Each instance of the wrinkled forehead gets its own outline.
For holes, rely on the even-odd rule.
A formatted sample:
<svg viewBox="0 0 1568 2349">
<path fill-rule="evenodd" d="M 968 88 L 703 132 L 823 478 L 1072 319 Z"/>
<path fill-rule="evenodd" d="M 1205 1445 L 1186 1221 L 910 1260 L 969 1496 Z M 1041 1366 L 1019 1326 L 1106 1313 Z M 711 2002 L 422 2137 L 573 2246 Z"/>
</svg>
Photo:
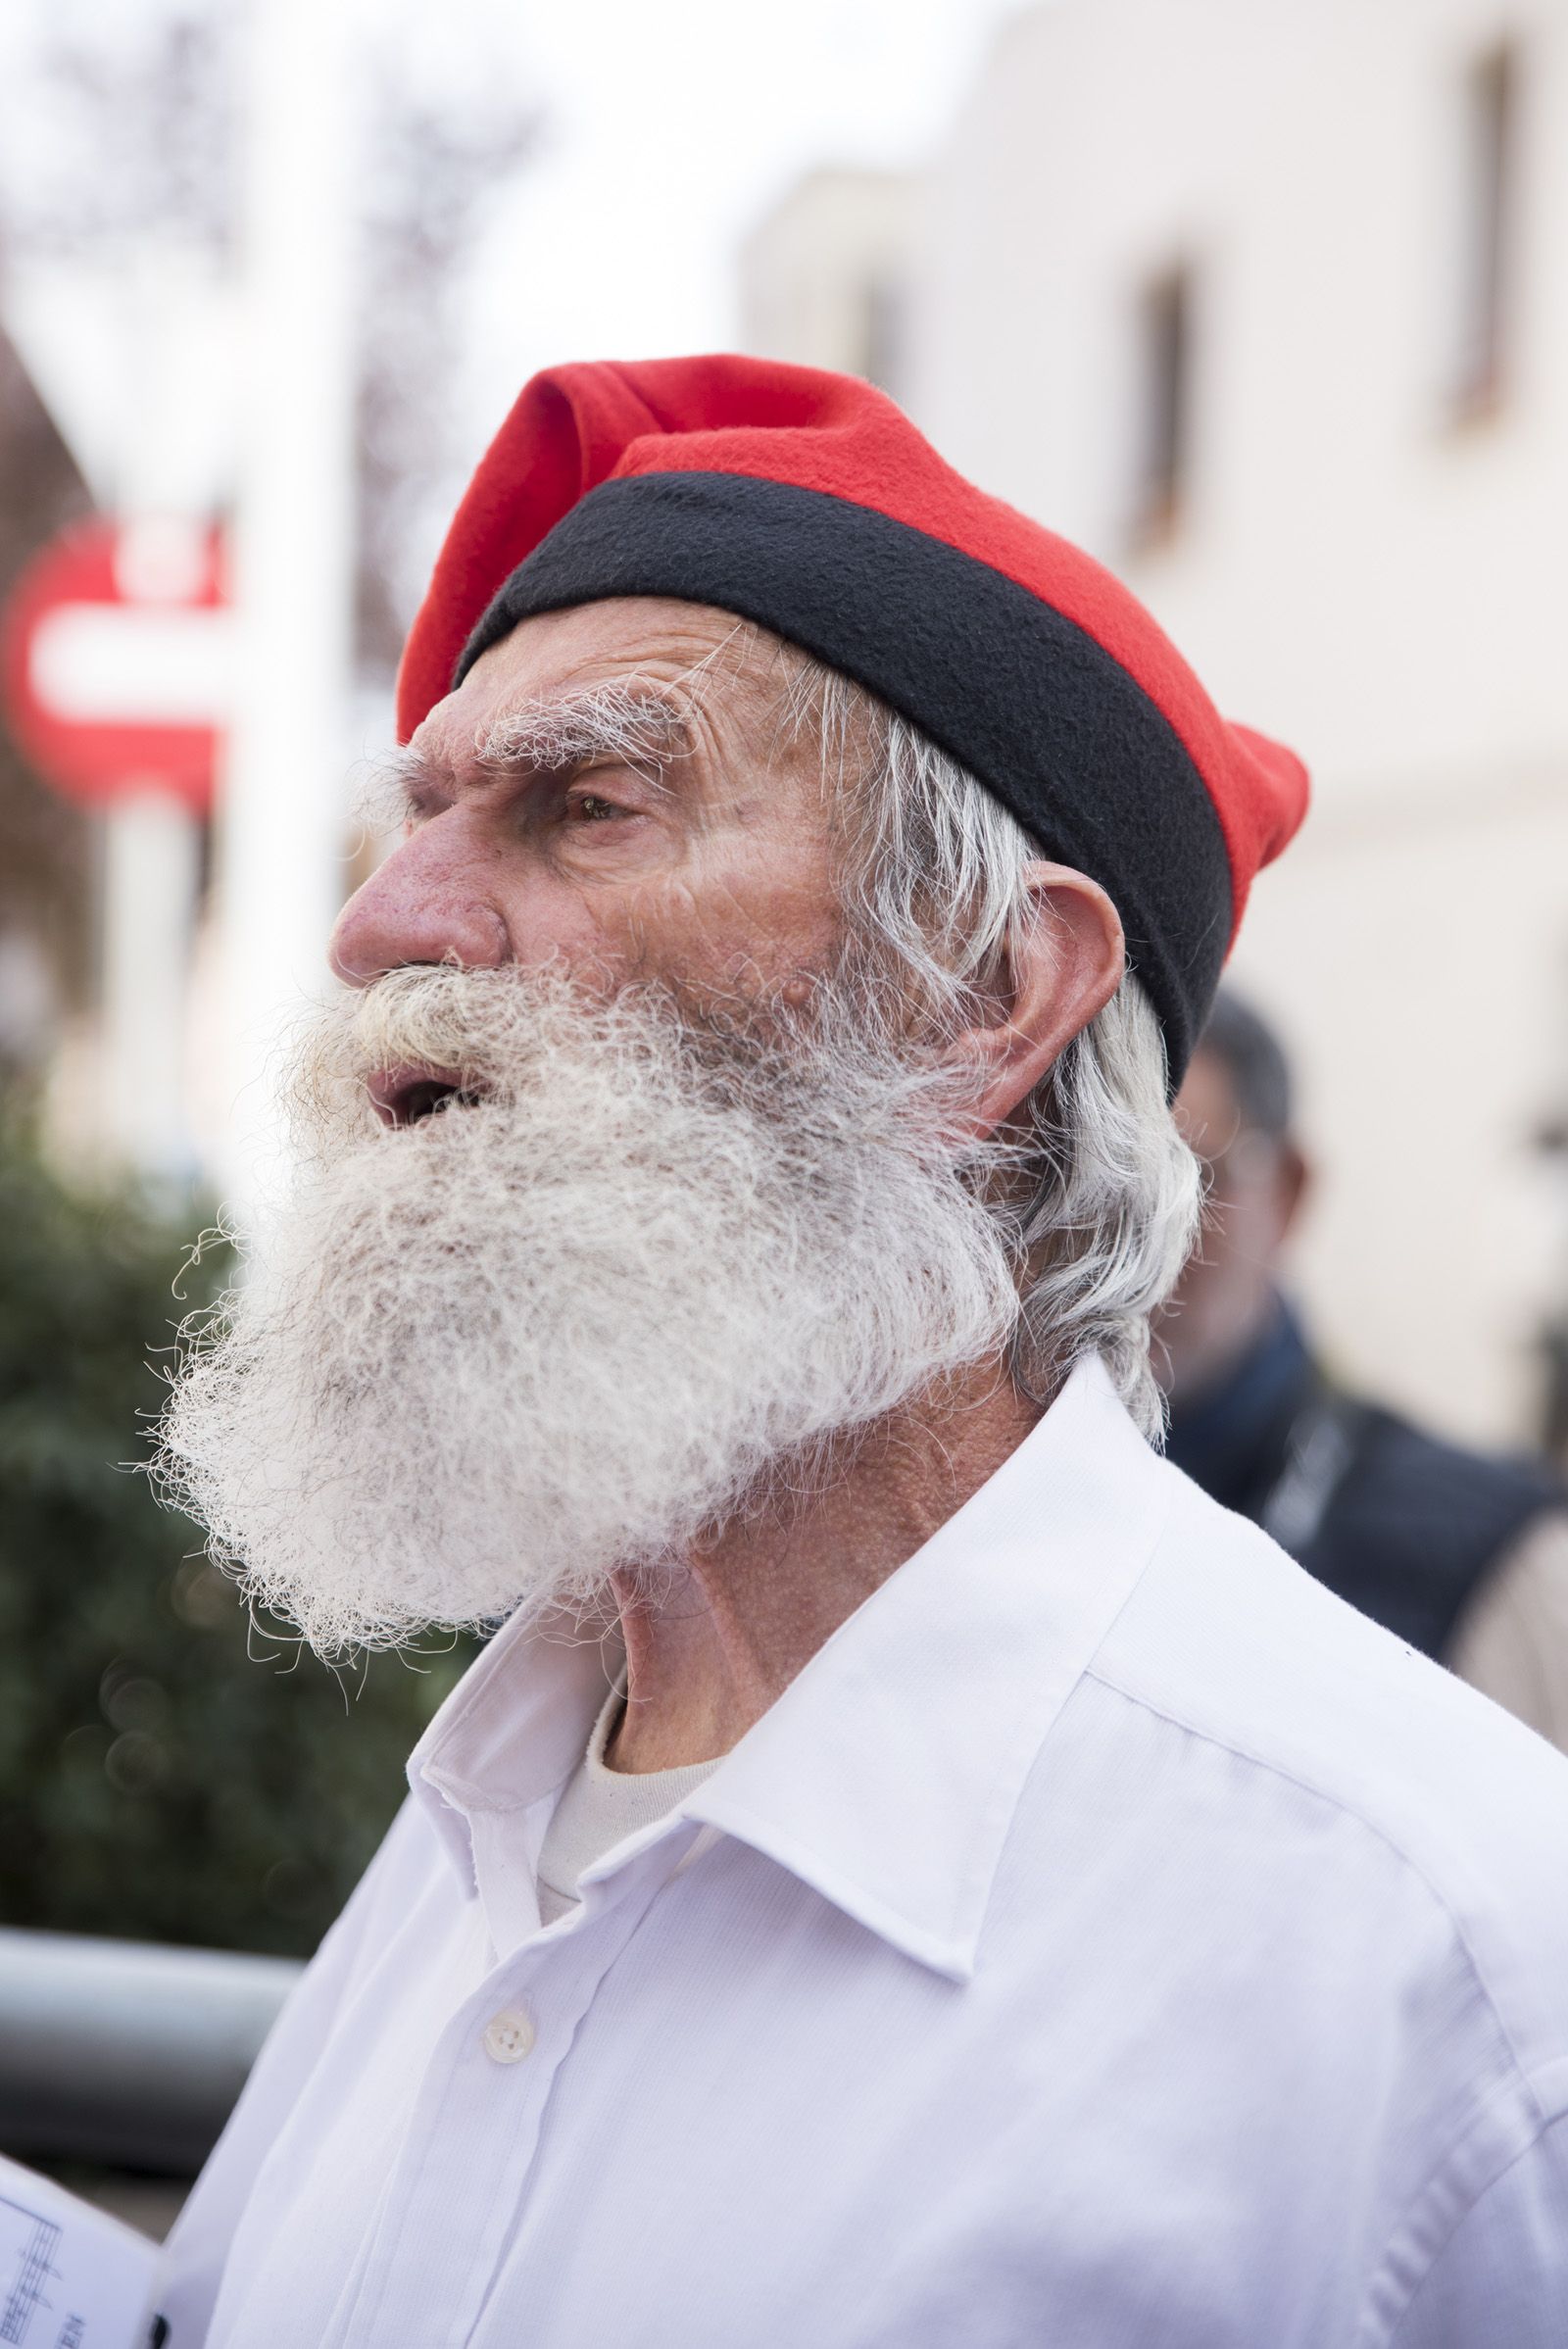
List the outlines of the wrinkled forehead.
<svg viewBox="0 0 1568 2349">
<path fill-rule="evenodd" d="M 651 729 L 664 728 L 672 745 L 678 732 L 717 725 L 744 732 L 774 724 L 808 663 L 772 633 L 722 609 L 661 598 L 618 598 L 582 605 L 526 618 L 481 657 L 455 692 L 439 703 L 416 731 L 412 748 L 435 765 L 454 766 L 499 730 L 532 723 L 541 730 L 592 727 L 596 713 L 640 703 Z"/>
</svg>

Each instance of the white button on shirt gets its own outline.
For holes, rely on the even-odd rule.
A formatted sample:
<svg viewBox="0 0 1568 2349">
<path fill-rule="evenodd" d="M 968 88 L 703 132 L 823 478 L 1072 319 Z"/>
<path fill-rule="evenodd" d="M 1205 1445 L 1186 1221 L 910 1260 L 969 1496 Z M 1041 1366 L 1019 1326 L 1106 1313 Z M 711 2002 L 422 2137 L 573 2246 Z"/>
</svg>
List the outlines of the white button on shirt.
<svg viewBox="0 0 1568 2349">
<path fill-rule="evenodd" d="M 519 2010 L 509 2010 L 494 2017 L 483 2034 L 486 2051 L 496 2063 L 511 2064 L 518 2062 L 530 2052 L 535 2042 L 535 2034 L 529 2018 Z"/>
<path fill-rule="evenodd" d="M 1568 1763 L 1462 1686 L 1353 1614 L 1149 1450 L 1091 1363 L 992 1481 L 839 1631 L 708 1781 L 585 1872 L 580 1905 L 542 1931 L 532 1875 L 555 1799 L 580 1758 L 606 1684 L 598 1651 L 504 1632 L 441 1712 L 411 1761 L 412 1799 L 281 2021 L 169 2246 L 162 2298 L 173 2349 L 1559 2349 L 1568 2338 Z M 528 2036 L 527 2061 L 496 2061 L 502 2030 Z"/>
</svg>

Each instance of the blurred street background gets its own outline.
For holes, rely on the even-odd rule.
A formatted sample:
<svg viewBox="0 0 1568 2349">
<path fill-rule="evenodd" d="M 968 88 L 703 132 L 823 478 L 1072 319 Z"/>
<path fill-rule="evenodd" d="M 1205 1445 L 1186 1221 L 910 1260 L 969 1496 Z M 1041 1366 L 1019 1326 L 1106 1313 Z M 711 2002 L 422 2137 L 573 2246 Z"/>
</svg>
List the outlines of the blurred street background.
<svg viewBox="0 0 1568 2349">
<path fill-rule="evenodd" d="M 725 5 L 384 0 L 12 0 L 0 20 L 0 1924 L 301 1955 L 313 1948 L 397 1803 L 405 1751 L 465 1658 L 447 1649 L 339 1679 L 247 1617 L 127 1463 L 174 1323 L 224 1278 L 222 1242 L 181 1273 L 189 1241 L 224 1201 L 243 1219 L 276 1145 L 270 1067 L 344 896 L 368 867 L 354 790 L 391 732 L 391 684 L 402 636 L 464 479 L 525 376 L 548 362 L 731 346 L 866 374 L 893 394 L 956 465 L 1120 570 L 1192 659 L 1220 703 L 1303 751 L 1318 794 L 1303 840 L 1257 887 L 1234 976 L 1290 1047 L 1318 1178 L 1295 1255 L 1295 1285 L 1335 1369 L 1453 1439 L 1560 1451 L 1568 1441 L 1568 725 L 1561 538 L 1568 508 L 1568 0 L 799 0 L 786 17 Z"/>
</svg>

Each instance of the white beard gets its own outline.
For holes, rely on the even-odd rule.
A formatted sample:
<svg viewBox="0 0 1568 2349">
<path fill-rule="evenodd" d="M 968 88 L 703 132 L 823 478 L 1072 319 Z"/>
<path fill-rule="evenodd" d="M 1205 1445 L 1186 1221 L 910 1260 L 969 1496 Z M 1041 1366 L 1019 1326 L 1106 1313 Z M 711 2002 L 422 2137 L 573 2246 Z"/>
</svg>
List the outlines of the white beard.
<svg viewBox="0 0 1568 2349">
<path fill-rule="evenodd" d="M 167 1494 L 205 1523 L 214 1556 L 322 1652 L 406 1641 L 418 1630 L 603 1601 L 612 1572 L 658 1566 L 784 1481 L 808 1476 L 836 1438 L 867 1425 L 945 1374 L 1003 1350 L 1017 1319 L 1012 1257 L 1004 1226 L 978 1199 L 975 1147 L 954 1141 L 953 1087 L 887 1051 L 831 1039 L 833 991 L 810 1032 L 720 1031 L 646 989 L 588 1004 L 557 979 L 430 969 L 397 972 L 325 1015 L 299 1060 L 303 1147 L 291 1197 L 257 1239 L 249 1277 L 191 1341 L 163 1422 L 157 1470 Z M 484 1097 L 392 1131 L 377 1124 L 364 1087 L 371 1071 L 420 1062 L 459 1070 Z"/>
</svg>

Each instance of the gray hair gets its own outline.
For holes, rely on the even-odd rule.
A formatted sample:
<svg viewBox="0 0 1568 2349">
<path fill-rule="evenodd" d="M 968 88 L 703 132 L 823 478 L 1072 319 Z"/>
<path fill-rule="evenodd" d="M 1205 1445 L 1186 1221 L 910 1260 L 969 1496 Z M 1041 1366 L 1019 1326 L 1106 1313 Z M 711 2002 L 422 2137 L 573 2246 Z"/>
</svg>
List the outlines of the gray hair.
<svg viewBox="0 0 1568 2349">
<path fill-rule="evenodd" d="M 1042 1396 L 1082 1357 L 1099 1352 L 1135 1422 L 1153 1441 L 1163 1432 L 1164 1406 L 1150 1359 L 1151 1319 L 1172 1291 L 1196 1241 L 1200 1210 L 1200 1171 L 1171 1113 L 1162 1035 L 1145 988 L 1130 970 L 1102 1011 L 1069 1043 L 1019 1112 L 1031 1197 L 1010 1209 L 1024 1265 L 1012 1366 L 1024 1390 Z M 1004 977 L 1012 949 L 1042 918 L 1027 873 L 1042 852 L 994 795 L 915 726 L 840 674 L 804 661 L 789 681 L 784 707 L 791 731 L 809 723 L 818 731 L 839 839 L 841 891 L 849 924 L 902 999 L 940 1028 L 957 1029 L 972 1018 L 976 997 Z"/>
</svg>

